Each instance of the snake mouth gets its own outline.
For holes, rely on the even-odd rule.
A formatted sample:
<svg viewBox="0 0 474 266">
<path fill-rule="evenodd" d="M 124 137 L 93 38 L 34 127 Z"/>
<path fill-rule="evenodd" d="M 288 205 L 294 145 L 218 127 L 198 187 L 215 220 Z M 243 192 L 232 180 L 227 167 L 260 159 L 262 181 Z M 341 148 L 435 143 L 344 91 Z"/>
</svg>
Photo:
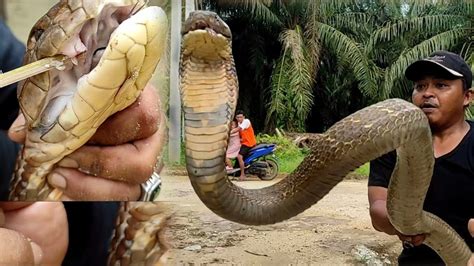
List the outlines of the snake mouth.
<svg viewBox="0 0 474 266">
<path fill-rule="evenodd" d="M 191 56 L 199 60 L 217 61 L 223 59 L 228 60 L 230 57 L 230 51 L 232 36 L 229 28 L 225 22 L 215 13 L 210 11 L 200 11 L 191 12 L 181 31 L 182 35 L 182 45 L 186 49 L 181 53 L 185 56 Z"/>
<path fill-rule="evenodd" d="M 72 64 L 68 64 L 64 70 L 54 70 L 50 71 L 51 85 L 47 99 L 48 104 L 44 106 L 42 112 L 44 115 L 38 126 L 47 130 L 51 127 L 68 102 L 75 93 L 79 83 L 85 83 L 88 75 L 98 66 L 117 28 L 135 14 L 144 9 L 143 5 L 134 4 L 123 6 L 109 4 L 102 7 L 98 14 L 79 25 L 74 32 L 70 33 L 69 40 L 65 42 L 58 50 L 57 54 L 63 54 L 71 58 Z"/>
<path fill-rule="evenodd" d="M 117 27 L 136 13 L 145 7 L 136 5 L 122 6 L 106 5 L 96 17 L 87 21 L 82 27 L 79 33 L 73 37 L 71 42 L 67 43 L 61 52 L 72 58 L 76 57 L 78 59 L 73 61 L 75 66 L 73 67 L 78 76 L 82 76 L 93 70 L 99 62 L 107 46 L 112 35 Z"/>
</svg>

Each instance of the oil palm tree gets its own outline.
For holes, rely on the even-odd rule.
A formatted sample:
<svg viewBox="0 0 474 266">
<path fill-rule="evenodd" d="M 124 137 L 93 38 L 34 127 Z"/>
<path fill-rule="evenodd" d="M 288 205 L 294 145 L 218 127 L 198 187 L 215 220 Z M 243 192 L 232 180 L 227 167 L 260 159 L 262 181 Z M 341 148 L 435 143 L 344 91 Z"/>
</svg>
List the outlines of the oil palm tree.
<svg viewBox="0 0 474 266">
<path fill-rule="evenodd" d="M 238 10 L 227 13 L 246 16 L 248 26 L 266 30 L 275 37 L 270 42 L 278 39 L 280 52 L 276 58 L 271 58 L 271 79 L 265 84 L 267 103 L 266 124 L 285 128 L 291 130 L 304 130 L 307 117 L 314 103 L 314 88 L 318 70 L 320 66 L 319 55 L 323 47 L 332 51 L 342 60 L 349 64 L 353 74 L 360 83 L 363 90 L 370 91 L 375 85 L 369 63 L 357 41 L 351 36 L 346 35 L 340 28 L 353 28 L 368 23 L 367 16 L 360 12 L 354 12 L 347 8 L 351 1 L 300 1 L 296 0 L 278 1 L 259 0 L 233 1 L 220 0 L 216 2 L 222 6 L 229 5 Z M 263 62 L 260 48 L 251 42 L 247 42 L 248 48 L 252 53 L 249 64 L 259 65 L 254 62 Z M 261 73 L 258 71 L 253 72 L 257 75 Z"/>
<path fill-rule="evenodd" d="M 407 66 L 413 62 L 428 55 L 437 50 L 449 50 L 459 53 L 472 64 L 474 48 L 474 2 L 457 0 L 419 1 L 401 1 L 404 6 L 398 10 L 403 11 L 399 18 L 391 21 L 374 32 L 370 39 L 368 53 L 375 61 L 381 51 L 377 47 L 388 45 L 397 41 L 399 52 L 386 69 L 379 68 L 382 87 L 376 100 L 392 97 L 403 97 L 409 94 L 409 87 L 403 77 L 403 73 Z"/>
<path fill-rule="evenodd" d="M 459 0 L 382 0 L 378 1 L 362 0 L 331 1 L 327 0 L 309 1 L 285 0 L 244 0 L 238 1 L 216 0 L 213 8 L 224 8 L 221 13 L 239 21 L 236 25 L 240 26 L 246 22 L 245 41 L 240 42 L 241 50 L 248 54 L 242 62 L 247 69 L 238 69 L 239 75 L 246 72 L 243 79 L 253 76 L 254 87 L 258 88 L 260 102 L 266 101 L 266 125 L 281 127 L 292 130 L 304 130 L 306 120 L 314 104 L 328 105 L 323 100 L 336 99 L 334 110 L 341 110 L 340 105 L 348 106 L 355 103 L 351 108 L 358 109 L 363 105 L 391 97 L 407 97 L 409 93 L 409 85 L 402 72 L 410 63 L 439 49 L 459 51 L 473 63 L 472 49 L 472 38 L 473 3 Z M 248 102 L 254 100 L 255 89 L 243 88 L 243 101 Z M 269 80 L 263 78 L 269 66 L 271 73 Z M 342 116 L 349 114 L 344 112 L 336 112 L 336 116 Z M 266 95 L 260 94 L 264 89 L 268 89 Z M 333 58 L 322 60 L 325 55 Z M 323 71 L 322 75 L 317 74 L 319 69 Z M 276 46 L 278 51 L 276 57 L 274 51 Z M 321 98 L 315 100 L 315 94 Z M 361 100 L 352 98 L 361 96 Z M 349 113 L 355 110 L 347 109 Z"/>
</svg>

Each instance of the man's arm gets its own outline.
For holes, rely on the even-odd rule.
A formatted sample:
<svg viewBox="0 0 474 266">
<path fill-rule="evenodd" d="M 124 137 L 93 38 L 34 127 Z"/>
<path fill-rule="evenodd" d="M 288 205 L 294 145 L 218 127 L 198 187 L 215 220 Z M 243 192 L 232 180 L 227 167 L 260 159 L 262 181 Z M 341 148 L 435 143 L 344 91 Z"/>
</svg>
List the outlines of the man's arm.
<svg viewBox="0 0 474 266">
<path fill-rule="evenodd" d="M 230 133 L 231 134 L 235 133 L 240 131 L 242 129 L 239 127 L 235 127 L 237 128 L 232 129 Z"/>
<path fill-rule="evenodd" d="M 251 124 L 249 119 L 244 119 L 242 123 L 240 125 L 239 124 L 237 128 L 239 128 L 243 130 L 249 128 Z"/>
<path fill-rule="evenodd" d="M 368 193 L 370 215 L 373 227 L 378 231 L 383 232 L 389 235 L 397 235 L 401 241 L 409 242 L 416 246 L 421 245 L 425 239 L 425 235 L 418 235 L 410 236 L 401 234 L 391 223 L 389 219 L 387 208 L 388 187 L 389 185 L 391 175 L 395 166 L 396 158 L 396 152 L 392 152 L 382 156 L 371 162 L 370 167 Z"/>
<path fill-rule="evenodd" d="M 398 232 L 390 222 L 388 216 L 387 207 L 387 188 L 383 187 L 375 186 L 369 186 L 368 189 L 369 206 L 370 214 L 373 227 L 378 231 L 386 233 L 390 235 L 398 235 Z"/>
</svg>

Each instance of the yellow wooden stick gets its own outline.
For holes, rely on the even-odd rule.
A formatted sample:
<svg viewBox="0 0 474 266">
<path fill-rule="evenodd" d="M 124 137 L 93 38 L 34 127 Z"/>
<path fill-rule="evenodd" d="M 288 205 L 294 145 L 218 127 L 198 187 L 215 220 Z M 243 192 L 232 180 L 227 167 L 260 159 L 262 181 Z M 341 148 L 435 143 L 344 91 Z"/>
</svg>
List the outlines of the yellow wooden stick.
<svg viewBox="0 0 474 266">
<path fill-rule="evenodd" d="M 1 88 L 16 82 L 30 77 L 53 69 L 64 70 L 66 62 L 71 61 L 67 56 L 63 55 L 59 55 L 52 57 L 48 57 L 20 67 L 5 73 L 0 73 L 0 88 Z"/>
</svg>

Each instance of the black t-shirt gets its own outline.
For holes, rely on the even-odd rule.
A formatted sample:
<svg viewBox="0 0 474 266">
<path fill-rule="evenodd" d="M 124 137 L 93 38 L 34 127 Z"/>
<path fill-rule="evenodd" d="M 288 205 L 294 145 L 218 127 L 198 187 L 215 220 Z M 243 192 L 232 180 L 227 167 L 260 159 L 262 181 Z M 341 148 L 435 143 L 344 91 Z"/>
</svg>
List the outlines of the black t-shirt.
<svg viewBox="0 0 474 266">
<path fill-rule="evenodd" d="M 120 202 L 66 202 L 64 203 L 67 214 L 69 229 L 69 244 L 66 256 L 62 264 L 64 266 L 100 266 L 107 265 L 108 249 L 113 231 L 116 223 L 116 219 L 120 205 Z"/>
<path fill-rule="evenodd" d="M 474 240 L 469 233 L 467 226 L 469 219 L 474 217 L 474 122 L 468 121 L 470 129 L 455 149 L 447 154 L 435 159 L 433 174 L 431 182 L 425 200 L 423 209 L 436 215 L 449 224 L 465 241 L 472 250 L 474 249 Z M 396 151 L 392 151 L 376 159 L 370 163 L 370 171 L 368 185 L 375 186 L 388 187 L 389 181 L 396 162 Z M 428 256 L 435 256 L 439 258 L 436 253 L 426 250 L 426 246 L 412 250 L 403 249 L 402 256 L 410 254 L 416 254 L 415 250 L 420 250 L 419 254 L 424 253 Z"/>
</svg>

